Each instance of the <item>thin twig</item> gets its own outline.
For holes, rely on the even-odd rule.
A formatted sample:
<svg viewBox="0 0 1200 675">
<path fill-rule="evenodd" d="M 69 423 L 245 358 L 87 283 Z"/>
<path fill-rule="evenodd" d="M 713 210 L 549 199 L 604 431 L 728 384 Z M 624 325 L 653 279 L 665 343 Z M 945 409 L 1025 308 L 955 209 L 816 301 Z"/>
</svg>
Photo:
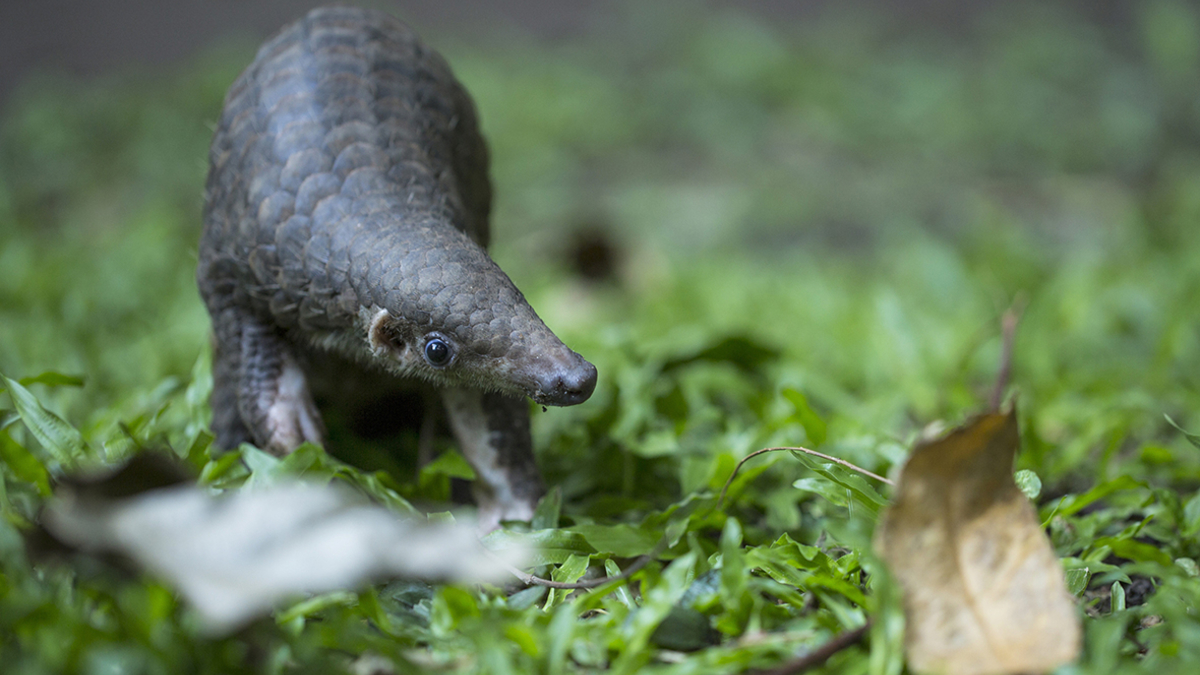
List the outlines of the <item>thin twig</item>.
<svg viewBox="0 0 1200 675">
<path fill-rule="evenodd" d="M 894 482 L 887 478 L 878 475 L 844 460 L 806 448 L 805 447 L 774 447 L 761 449 L 749 454 L 740 460 L 722 488 L 715 508 L 720 510 L 728 489 L 743 465 L 749 460 L 765 453 L 779 451 L 796 451 L 827 460 L 864 475 L 889 485 L 894 485 Z"/>
<path fill-rule="evenodd" d="M 664 537 L 651 552 L 641 557 L 620 574 L 616 576 L 592 579 L 576 582 L 558 582 L 533 575 L 525 572 L 505 562 L 493 553 L 488 551 L 491 556 L 519 580 L 526 585 L 544 586 L 552 589 L 575 590 L 584 590 L 598 587 L 610 582 L 628 579 L 643 568 L 666 548 L 666 538 Z"/>
<path fill-rule="evenodd" d="M 1016 329 L 1023 311 L 1024 301 L 1023 296 L 1018 296 L 1002 316 L 1002 348 L 997 378 L 990 401 L 990 410 L 998 413 L 1003 400 L 1003 396 L 1008 384 L 1010 377 Z"/>
<path fill-rule="evenodd" d="M 843 632 L 830 640 L 817 649 L 808 653 L 803 656 L 766 671 L 757 671 L 759 675 L 794 675 L 822 665 L 835 654 L 840 651 L 852 646 L 862 640 L 870 628 L 870 621 L 853 630 Z"/>
</svg>

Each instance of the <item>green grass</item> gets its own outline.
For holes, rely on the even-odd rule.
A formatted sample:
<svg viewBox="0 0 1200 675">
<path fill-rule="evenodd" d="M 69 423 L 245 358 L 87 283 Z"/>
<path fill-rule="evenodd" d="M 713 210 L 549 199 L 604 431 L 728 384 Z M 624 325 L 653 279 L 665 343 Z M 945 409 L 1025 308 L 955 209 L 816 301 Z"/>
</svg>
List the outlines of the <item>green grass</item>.
<svg viewBox="0 0 1200 675">
<path fill-rule="evenodd" d="M 25 86 L 0 123 L 0 373 L 19 379 L 50 371 L 83 377 L 83 387 L 28 384 L 37 399 L 81 431 L 86 448 L 66 456 L 3 412 L 0 442 L 0 659 L 9 673 L 342 672 L 355 655 L 372 652 L 405 672 L 724 672 L 771 667 L 873 617 L 870 639 L 833 657 L 828 673 L 894 673 L 901 664 L 897 593 L 870 552 L 873 510 L 836 487 L 839 476 L 780 452 L 751 460 L 718 510 L 715 496 L 739 459 L 762 446 L 806 445 L 883 474 L 895 468 L 924 427 L 959 423 L 985 406 L 998 366 L 1000 316 L 1015 303 L 1024 306 L 1012 370 L 1024 441 L 1017 468 L 1034 471 L 1045 485 L 1036 501 L 1058 552 L 1076 583 L 1086 636 L 1085 655 L 1062 673 L 1190 672 L 1200 660 L 1200 452 L 1165 417 L 1200 433 L 1200 94 L 1200 15 L 1184 3 L 1152 2 L 1118 36 L 1061 10 L 1007 7 L 961 40 L 892 30 L 884 16 L 830 15 L 792 26 L 763 24 L 742 15 L 632 8 L 601 37 L 547 46 L 494 39 L 473 44 L 429 34 L 476 97 L 494 153 L 496 258 L 565 341 L 599 366 L 601 384 L 587 405 L 534 413 L 535 440 L 547 482 L 561 490 L 560 529 L 534 532 L 546 544 L 543 574 L 563 581 L 625 567 L 665 535 L 671 546 L 624 587 L 581 593 L 396 584 L 309 599 L 230 637 L 208 638 L 165 586 L 89 562 L 33 564 L 22 537 L 64 469 L 116 463 L 142 447 L 169 446 L 231 490 L 250 470 L 216 462 L 205 450 L 208 322 L 193 283 L 206 147 L 223 93 L 252 50 L 217 51 L 167 76 L 125 75 L 85 85 L 47 77 Z M 575 228 L 604 228 L 622 256 L 615 279 L 591 285 L 571 275 L 565 254 Z M 382 480 L 339 466 L 371 495 L 423 500 L 445 495 L 445 477 L 400 472 Z M 1125 591 L 1125 608 L 1109 600 L 1114 581 Z"/>
</svg>

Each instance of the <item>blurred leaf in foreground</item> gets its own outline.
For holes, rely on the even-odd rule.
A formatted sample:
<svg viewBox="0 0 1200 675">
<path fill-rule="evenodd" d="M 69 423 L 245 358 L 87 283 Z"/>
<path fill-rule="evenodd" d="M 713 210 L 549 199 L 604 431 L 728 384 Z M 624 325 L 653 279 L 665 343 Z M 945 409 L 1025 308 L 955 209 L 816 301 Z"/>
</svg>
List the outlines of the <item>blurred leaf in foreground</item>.
<svg viewBox="0 0 1200 675">
<path fill-rule="evenodd" d="M 119 552 L 172 584 L 197 608 L 209 632 L 227 632 L 295 595 L 351 589 L 370 579 L 396 577 L 473 582 L 502 579 L 508 574 L 504 564 L 524 564 L 524 551 L 511 545 L 499 554 L 490 554 L 481 547 L 473 524 L 448 522 L 434 525 L 403 518 L 381 506 L 366 503 L 349 489 L 281 480 L 264 487 L 216 497 L 191 483 L 146 491 L 133 496 L 113 499 L 109 495 L 127 492 L 111 482 L 136 480 L 145 485 L 145 471 L 125 469 L 106 483 L 61 491 L 42 513 L 43 525 L 61 542 L 90 551 Z"/>
<path fill-rule="evenodd" d="M 18 414 L 31 433 L 53 457 L 59 463 L 66 466 L 72 466 L 83 451 L 84 443 L 80 433 L 73 427 L 58 416 L 44 407 L 22 384 L 0 374 L 0 379 L 6 386 Z"/>
<path fill-rule="evenodd" d="M 1015 412 L 983 415 L 941 439 L 918 446 L 903 469 L 892 506 L 885 512 L 875 544 L 903 588 L 907 621 L 907 651 L 910 665 L 915 672 L 969 674 L 1043 672 L 1075 659 L 1080 649 L 1080 622 L 1065 585 L 1062 568 L 1039 524 L 1033 507 L 1014 482 L 1012 468 L 1019 441 Z"/>
</svg>

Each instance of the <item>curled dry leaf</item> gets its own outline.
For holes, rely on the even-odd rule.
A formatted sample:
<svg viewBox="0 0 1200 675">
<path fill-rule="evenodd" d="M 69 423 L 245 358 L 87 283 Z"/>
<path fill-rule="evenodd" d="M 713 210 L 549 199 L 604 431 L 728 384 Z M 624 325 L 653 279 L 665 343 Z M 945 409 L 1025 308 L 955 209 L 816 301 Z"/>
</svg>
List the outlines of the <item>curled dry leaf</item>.
<svg viewBox="0 0 1200 675">
<path fill-rule="evenodd" d="M 1038 522 L 1035 511 L 1013 480 L 1012 467 L 1019 440 L 1015 411 L 1004 414 L 986 414 L 940 439 L 917 446 L 899 478 L 893 503 L 885 513 L 876 536 L 876 547 L 903 588 L 907 624 L 906 649 L 910 666 L 915 672 L 966 675 L 1045 672 L 1078 657 L 1081 635 L 1078 615 L 1065 586 L 1063 570 Z"/>
</svg>

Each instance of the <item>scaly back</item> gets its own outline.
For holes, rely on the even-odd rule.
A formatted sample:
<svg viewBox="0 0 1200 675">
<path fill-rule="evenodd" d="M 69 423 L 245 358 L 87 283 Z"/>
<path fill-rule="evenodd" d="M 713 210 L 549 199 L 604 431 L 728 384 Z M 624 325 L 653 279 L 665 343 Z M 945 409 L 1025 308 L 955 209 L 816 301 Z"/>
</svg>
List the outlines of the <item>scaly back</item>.
<svg viewBox="0 0 1200 675">
<path fill-rule="evenodd" d="M 487 246 L 491 189 L 487 174 L 487 149 L 479 133 L 475 108 L 440 56 L 425 46 L 407 26 L 382 12 L 347 7 L 317 9 L 269 41 L 230 89 L 211 149 L 199 274 L 202 293 L 211 293 L 218 286 L 282 324 L 317 330 L 345 326 L 363 300 L 354 287 L 364 275 L 352 272 L 347 253 L 383 240 L 391 247 L 404 246 L 405 228 L 448 223 L 481 246 Z"/>
</svg>

